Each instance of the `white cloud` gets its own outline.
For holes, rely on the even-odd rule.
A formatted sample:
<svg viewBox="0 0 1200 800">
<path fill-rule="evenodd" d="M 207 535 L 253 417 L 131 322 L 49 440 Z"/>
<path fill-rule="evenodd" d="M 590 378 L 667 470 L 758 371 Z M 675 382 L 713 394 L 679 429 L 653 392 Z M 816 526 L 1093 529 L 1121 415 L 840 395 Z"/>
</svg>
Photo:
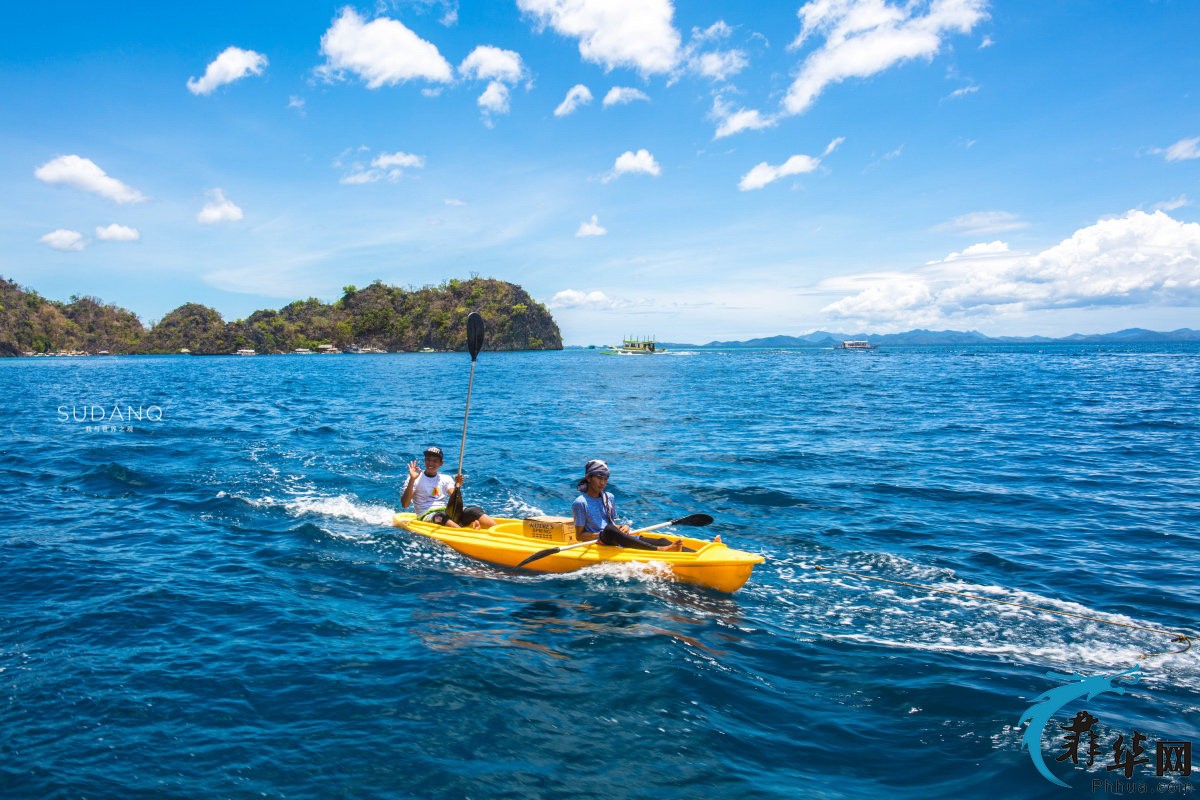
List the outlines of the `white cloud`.
<svg viewBox="0 0 1200 800">
<path fill-rule="evenodd" d="M 827 86 L 849 79 L 869 77 L 903 62 L 919 58 L 930 59 L 940 51 L 944 38 L 953 33 L 969 33 L 976 24 L 987 18 L 987 0 L 931 0 L 910 2 L 902 7 L 889 5 L 883 0 L 812 0 L 799 9 L 802 31 L 790 48 L 801 48 L 816 35 L 824 38 L 823 44 L 805 58 L 783 102 L 786 113 L 801 114 L 807 110 Z"/>
<path fill-rule="evenodd" d="M 1122 217 L 1104 220 L 1082 229 L 1053 247 L 1032 255 L 1009 254 L 996 242 L 967 249 L 953 258 L 911 273 L 885 276 L 859 292 L 827 306 L 824 311 L 836 317 L 862 323 L 903 327 L 937 325 L 954 320 L 990 318 L 1059 309 L 1126 306 L 1200 307 L 1200 224 L 1179 222 L 1163 212 L 1131 211 Z"/>
<path fill-rule="evenodd" d="M 575 308 L 592 308 L 607 309 L 616 307 L 618 303 L 599 290 L 587 292 L 573 289 L 566 289 L 556 293 L 547 304 L 548 308 L 555 310 Z"/>
<path fill-rule="evenodd" d="M 962 259 L 979 258 L 988 256 L 1009 254 L 1010 250 L 1008 244 L 999 240 L 988 243 L 981 243 L 969 246 L 962 251 L 949 253 L 945 258 L 929 262 L 929 264 L 946 263 Z"/>
<path fill-rule="evenodd" d="M 1028 227 L 1029 223 L 1021 219 L 1016 215 L 1009 212 L 997 211 L 987 211 L 985 212 L 974 212 L 957 217 L 950 221 L 935 227 L 934 230 L 955 232 L 965 235 L 979 235 L 997 233 L 1022 229 Z"/>
<path fill-rule="evenodd" d="M 382 154 L 376 158 L 371 162 L 374 167 L 382 169 L 423 168 L 425 164 L 425 157 L 398 151 L 390 154 Z"/>
<path fill-rule="evenodd" d="M 689 63 L 692 69 L 702 76 L 718 81 L 725 81 L 744 70 L 750 64 L 743 50 L 731 50 L 706 52 L 692 58 Z"/>
<path fill-rule="evenodd" d="M 268 63 L 267 57 L 260 53 L 231 46 L 222 52 L 214 61 L 209 64 L 203 77 L 199 79 L 191 78 L 187 81 L 187 88 L 195 95 L 208 95 L 221 86 L 231 83 L 250 75 L 261 75 Z"/>
<path fill-rule="evenodd" d="M 784 177 L 814 172 L 820 165 L 822 159 L 800 154 L 792 156 L 779 166 L 770 165 L 766 162 L 761 162 L 744 175 L 739 183 L 739 190 L 743 191 L 756 190 Z M 824 149 L 822 158 L 831 154 L 845 141 L 845 137 L 835 137 Z"/>
<path fill-rule="evenodd" d="M 762 161 L 750 170 L 740 181 L 738 187 L 742 191 L 746 191 L 760 189 L 773 182 L 787 176 L 810 173 L 816 169 L 821 163 L 819 159 L 806 155 L 794 155 L 778 166 L 774 166 Z"/>
<path fill-rule="evenodd" d="M 632 67 L 645 75 L 671 72 L 680 60 L 680 35 L 672 25 L 673 7 L 670 0 L 516 0 L 520 10 L 534 18 L 541 27 L 549 26 L 562 35 L 578 39 L 581 57 L 587 61 L 598 64 L 609 70 L 619 67 Z"/>
<path fill-rule="evenodd" d="M 343 176 L 338 183 L 345 185 L 362 185 L 377 182 L 384 179 L 385 175 L 382 171 L 376 170 L 371 170 L 362 169 Z"/>
<path fill-rule="evenodd" d="M 592 101 L 593 96 L 588 87 L 582 84 L 577 84 L 570 89 L 562 102 L 554 111 L 554 115 L 558 117 L 566 116 L 572 113 L 581 105 L 586 105 Z"/>
<path fill-rule="evenodd" d="M 459 72 L 464 78 L 489 81 L 488 85 L 476 102 L 483 109 L 485 122 L 491 127 L 490 114 L 508 114 L 510 107 L 510 93 L 509 84 L 515 84 L 527 74 L 520 55 L 514 51 L 501 49 L 490 45 L 482 45 L 476 47 L 459 66 Z"/>
<path fill-rule="evenodd" d="M 96 231 L 96 235 L 98 239 L 106 241 L 119 241 L 124 242 L 140 240 L 140 232 L 133 228 L 114 223 L 104 227 L 97 226 Z"/>
<path fill-rule="evenodd" d="M 977 85 L 969 85 L 952 91 L 946 98 L 952 100 L 962 98 L 974 93 L 978 92 L 980 87 Z"/>
<path fill-rule="evenodd" d="M 701 43 L 720 40 L 726 38 L 732 34 L 733 28 L 727 24 L 724 20 L 720 20 L 705 29 L 693 28 L 692 33 L 692 38 L 693 42 Z"/>
<path fill-rule="evenodd" d="M 777 120 L 762 115 L 758 110 L 750 109 L 741 109 L 736 111 L 719 95 L 714 98 L 713 108 L 709 116 L 719 122 L 714 137 L 718 139 L 738 133 L 745 130 L 756 130 L 771 127 L 777 124 Z"/>
<path fill-rule="evenodd" d="M 209 200 L 198 214 L 196 219 L 203 224 L 214 224 L 224 222 L 240 221 L 244 216 L 242 209 L 226 198 L 219 187 L 208 192 Z"/>
<path fill-rule="evenodd" d="M 348 71 L 360 77 L 370 89 L 420 79 L 448 84 L 453 78 L 453 69 L 433 44 L 421 38 L 397 20 L 381 17 L 367 24 L 352 8 L 346 8 L 321 38 L 321 52 L 328 61 L 317 71 L 329 79 Z"/>
<path fill-rule="evenodd" d="M 100 167 L 90 160 L 76 155 L 68 155 L 55 158 L 35 170 L 35 177 L 47 183 L 68 185 L 78 189 L 95 193 L 121 204 L 142 202 L 147 199 L 143 194 L 120 181 L 107 175 Z"/>
<path fill-rule="evenodd" d="M 295 110 L 303 116 L 305 113 L 305 99 L 295 95 L 289 97 L 288 108 Z"/>
<path fill-rule="evenodd" d="M 742 109 L 721 119 L 714 138 L 722 138 L 746 130 L 756 130 L 771 127 L 777 123 L 774 119 L 763 116 L 757 109 Z"/>
<path fill-rule="evenodd" d="M 1185 160 L 1191 160 L 1200 158 L 1200 137 L 1195 137 L 1181 140 L 1164 149 L 1156 149 L 1151 152 L 1159 154 L 1163 154 L 1166 160 L 1171 162 Z"/>
<path fill-rule="evenodd" d="M 881 165 L 889 161 L 899 158 L 903 152 L 904 146 L 902 145 L 893 150 L 885 153 L 877 157 L 864 168 L 864 172 L 869 172 L 877 168 Z"/>
<path fill-rule="evenodd" d="M 425 160 L 423 156 L 398 151 L 394 153 L 383 153 L 371 160 L 369 167 L 360 162 L 350 165 L 351 172 L 341 178 L 339 182 L 344 185 L 360 185 L 378 182 L 384 180 L 395 181 L 403 177 L 406 169 L 425 167 Z M 348 154 L 344 154 L 335 161 L 335 166 L 342 166 L 342 159 Z M 358 148 L 360 152 L 365 148 Z"/>
<path fill-rule="evenodd" d="M 499 81 L 491 81 L 477 100 L 478 105 L 486 112 L 498 114 L 506 114 L 509 110 L 509 90 L 507 86 Z"/>
<path fill-rule="evenodd" d="M 739 49 L 699 51 L 704 47 L 728 37 L 733 33 L 733 27 L 720 20 L 706 29 L 693 28 L 689 42 L 684 49 L 682 58 L 686 60 L 688 70 L 715 81 L 725 81 L 745 69 L 750 64 L 745 52 Z"/>
<path fill-rule="evenodd" d="M 1191 204 L 1190 200 L 1185 193 L 1166 201 L 1162 201 L 1154 204 L 1150 209 L 1154 210 L 1171 211 Z"/>
<path fill-rule="evenodd" d="M 607 230 L 598 223 L 598 215 L 593 214 L 590 220 L 582 222 L 575 235 L 577 238 L 603 236 L 607 234 Z"/>
<path fill-rule="evenodd" d="M 605 177 L 604 181 L 608 182 L 624 174 L 640 173 L 655 176 L 661 175 L 661 168 L 649 151 L 643 148 L 635 152 L 627 151 L 618 156 L 614 164 L 613 170 Z"/>
<path fill-rule="evenodd" d="M 643 92 L 635 88 L 627 87 L 612 87 L 603 100 L 603 106 L 607 108 L 614 105 L 625 104 L 640 100 L 649 101 L 650 97 Z"/>
<path fill-rule="evenodd" d="M 87 243 L 80 232 L 63 229 L 58 229 L 41 237 L 38 241 L 54 249 L 62 251 L 81 251 L 86 247 Z"/>
<path fill-rule="evenodd" d="M 509 83 L 517 83 L 525 76 L 525 68 L 520 55 L 516 51 L 505 50 L 489 45 L 482 45 L 476 47 L 461 63 L 458 68 L 460 75 L 466 78 L 480 80 L 497 80 Z"/>
</svg>

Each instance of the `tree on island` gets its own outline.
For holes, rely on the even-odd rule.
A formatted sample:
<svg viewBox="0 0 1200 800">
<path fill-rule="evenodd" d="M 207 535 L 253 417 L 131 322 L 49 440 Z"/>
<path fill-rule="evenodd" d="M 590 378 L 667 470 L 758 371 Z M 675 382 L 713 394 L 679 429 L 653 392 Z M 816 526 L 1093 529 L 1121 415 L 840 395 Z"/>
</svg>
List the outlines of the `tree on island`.
<svg viewBox="0 0 1200 800">
<path fill-rule="evenodd" d="M 91 352 L 172 354 L 186 350 L 194 354 L 226 354 L 242 348 L 262 353 L 287 353 L 299 348 L 315 349 L 326 344 L 341 350 L 353 346 L 391 351 L 464 350 L 467 346 L 462 321 L 470 311 L 479 311 L 488 323 L 487 350 L 562 349 L 561 333 L 548 310 L 515 284 L 474 276 L 467 280 L 452 279 L 439 286 L 402 289 L 377 281 L 362 289 L 347 285 L 341 298 L 330 305 L 314 298 L 292 302 L 279 310 L 258 310 L 245 319 L 226 323 L 216 310 L 190 302 L 172 311 L 147 331 L 133 313 L 89 297 L 72 297 L 69 304 L 52 302 L 0 278 L 0 355 L 77 350 Z"/>
</svg>

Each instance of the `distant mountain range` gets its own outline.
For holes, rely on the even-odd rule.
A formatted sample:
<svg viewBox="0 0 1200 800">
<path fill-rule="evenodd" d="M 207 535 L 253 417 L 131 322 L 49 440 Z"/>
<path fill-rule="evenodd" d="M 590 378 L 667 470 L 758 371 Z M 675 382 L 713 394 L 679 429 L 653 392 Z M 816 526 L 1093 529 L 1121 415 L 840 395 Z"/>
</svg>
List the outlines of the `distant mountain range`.
<svg viewBox="0 0 1200 800">
<path fill-rule="evenodd" d="M 836 346 L 847 340 L 865 340 L 876 346 L 911 346 L 968 345 L 1082 343 L 1134 344 L 1188 342 L 1200 341 L 1200 331 L 1186 328 L 1168 332 L 1157 332 L 1137 327 L 1107 334 L 1079 334 L 1058 338 L 1039 336 L 1017 337 L 1013 336 L 990 337 L 975 331 L 933 331 L 920 329 L 896 334 L 838 333 L 819 331 L 802 336 L 776 336 L 740 341 L 713 341 L 703 345 L 660 342 L 659 347 L 671 348 L 824 348 Z"/>
</svg>

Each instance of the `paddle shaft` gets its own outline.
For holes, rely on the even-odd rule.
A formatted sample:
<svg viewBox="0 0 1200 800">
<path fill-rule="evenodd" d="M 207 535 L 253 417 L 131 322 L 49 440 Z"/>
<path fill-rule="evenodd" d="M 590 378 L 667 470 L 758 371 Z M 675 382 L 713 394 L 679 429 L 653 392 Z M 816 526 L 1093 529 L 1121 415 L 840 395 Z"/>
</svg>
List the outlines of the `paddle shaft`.
<svg viewBox="0 0 1200 800">
<path fill-rule="evenodd" d="M 467 337 L 467 349 L 471 359 L 471 366 L 465 410 L 462 437 L 460 444 L 458 469 L 456 475 L 456 488 L 449 497 L 447 505 L 447 513 L 456 523 L 460 521 L 463 510 L 463 503 L 461 483 L 465 451 L 465 445 L 476 359 L 483 345 L 484 333 L 483 318 L 476 312 L 471 312 L 466 319 Z"/>
<path fill-rule="evenodd" d="M 558 547 L 556 552 L 563 552 L 563 551 L 591 545 L 596 543 L 600 540 L 598 538 L 590 541 L 575 543 Z M 669 521 L 635 531 L 629 535 L 636 536 L 654 530 L 672 525 L 673 523 Z"/>
<path fill-rule="evenodd" d="M 705 514 L 695 514 L 685 517 L 661 523 L 635 531 L 632 535 L 636 535 L 672 525 L 680 525 L 700 527 L 706 526 L 712 522 L 712 517 Z M 598 538 L 593 540 L 555 547 L 540 551 L 520 562 L 517 566 L 521 567 L 545 557 L 568 550 L 589 546 L 597 542 Z"/>
<path fill-rule="evenodd" d="M 460 447 L 460 455 L 457 475 L 462 475 L 463 460 L 465 452 L 465 444 L 476 359 L 483 345 L 484 335 L 484 323 L 481 315 L 476 312 L 472 312 L 468 315 L 466 323 L 467 331 L 467 349 L 471 359 L 471 365 L 462 436 Z"/>
<path fill-rule="evenodd" d="M 465 452 L 465 444 L 470 405 L 471 394 L 473 386 L 473 379 L 475 368 L 475 360 L 472 358 L 464 419 L 461 443 L 460 444 L 460 455 L 457 474 L 462 475 L 463 460 Z"/>
</svg>

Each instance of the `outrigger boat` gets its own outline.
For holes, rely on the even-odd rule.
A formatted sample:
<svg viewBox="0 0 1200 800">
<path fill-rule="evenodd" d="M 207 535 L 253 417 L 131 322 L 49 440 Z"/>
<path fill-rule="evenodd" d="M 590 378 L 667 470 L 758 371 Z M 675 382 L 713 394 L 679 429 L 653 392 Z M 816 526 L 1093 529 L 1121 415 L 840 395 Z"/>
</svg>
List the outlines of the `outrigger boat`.
<svg viewBox="0 0 1200 800">
<path fill-rule="evenodd" d="M 637 338 L 625 338 L 621 347 L 610 347 L 606 350 L 601 352 L 609 354 L 625 355 L 654 354 L 664 353 L 668 351 L 658 348 L 654 338 L 641 339 Z"/>
<path fill-rule="evenodd" d="M 455 528 L 419 520 L 414 514 L 403 512 L 394 515 L 393 525 L 440 541 L 462 554 L 501 566 L 516 567 L 533 555 L 553 545 L 562 545 L 562 551 L 549 554 L 530 563 L 528 569 L 545 572 L 564 573 L 603 563 L 661 565 L 673 579 L 730 593 L 737 591 L 748 580 L 755 565 L 764 561 L 762 556 L 733 549 L 722 543 L 680 536 L 685 551 L 653 551 L 602 545 L 597 542 L 583 545 L 576 542 L 573 522 L 568 518 L 497 519 L 497 525 L 489 529 Z"/>
</svg>

